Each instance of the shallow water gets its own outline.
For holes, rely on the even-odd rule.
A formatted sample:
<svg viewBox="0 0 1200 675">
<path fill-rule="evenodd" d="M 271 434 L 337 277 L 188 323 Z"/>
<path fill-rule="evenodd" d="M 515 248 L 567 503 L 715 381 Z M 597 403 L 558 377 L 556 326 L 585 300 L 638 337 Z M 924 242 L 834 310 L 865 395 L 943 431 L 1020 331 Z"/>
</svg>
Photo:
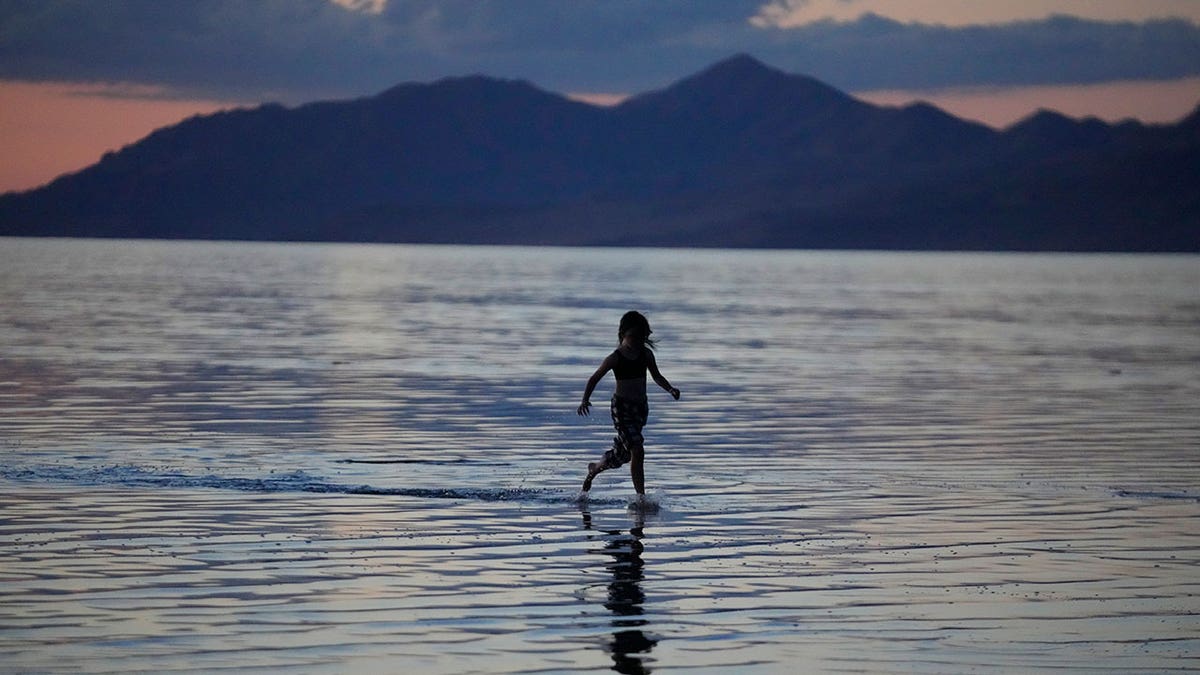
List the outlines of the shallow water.
<svg viewBox="0 0 1200 675">
<path fill-rule="evenodd" d="M 418 666 L 428 672 L 697 671 L 1148 671 L 1200 668 L 1200 520 L 1200 258 L 1193 256 L 1064 256 L 486 248 L 0 240 L 0 670 L 105 672 L 241 669 L 386 672 Z M 584 506 L 573 502 L 585 467 L 612 436 L 601 404 L 588 420 L 573 415 L 585 379 L 614 344 L 617 318 L 629 307 L 646 311 L 660 340 L 659 362 L 684 399 L 652 391 L 646 475 L 658 512 L 631 510 L 628 475 L 604 473 Z"/>
</svg>

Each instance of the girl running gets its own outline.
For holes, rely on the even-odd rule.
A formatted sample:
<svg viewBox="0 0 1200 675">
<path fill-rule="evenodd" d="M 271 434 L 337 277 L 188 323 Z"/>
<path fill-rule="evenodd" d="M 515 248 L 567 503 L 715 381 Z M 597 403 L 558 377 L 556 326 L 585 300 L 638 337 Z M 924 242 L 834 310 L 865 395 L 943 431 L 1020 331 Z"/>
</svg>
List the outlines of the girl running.
<svg viewBox="0 0 1200 675">
<path fill-rule="evenodd" d="M 582 402 L 577 409 L 578 415 L 588 415 L 590 410 L 590 396 L 601 379 L 611 370 L 616 377 L 616 386 L 610 405 L 611 416 L 617 433 L 612 446 L 598 462 L 589 463 L 587 475 L 582 488 L 585 494 L 589 491 L 593 480 L 598 473 L 629 463 L 632 482 L 639 496 L 644 497 L 644 442 L 642 431 L 648 417 L 646 378 L 647 371 L 656 383 L 678 400 L 681 391 L 673 387 L 659 371 L 652 350 L 656 343 L 649 337 L 652 333 L 647 319 L 638 311 L 629 311 L 622 316 L 618 332 L 619 346 L 607 356 L 587 382 Z"/>
</svg>

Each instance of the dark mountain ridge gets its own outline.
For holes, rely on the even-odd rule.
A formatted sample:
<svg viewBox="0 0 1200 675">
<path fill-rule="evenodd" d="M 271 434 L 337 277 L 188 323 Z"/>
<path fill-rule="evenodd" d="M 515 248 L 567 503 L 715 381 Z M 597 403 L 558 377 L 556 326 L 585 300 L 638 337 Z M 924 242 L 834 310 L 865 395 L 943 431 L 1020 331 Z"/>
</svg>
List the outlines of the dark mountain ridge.
<svg viewBox="0 0 1200 675">
<path fill-rule="evenodd" d="M 642 94 L 612 108 L 593 107 L 541 90 L 526 82 L 474 76 L 400 85 L 372 97 L 286 108 L 275 104 L 196 117 L 158 131 L 85 169 L 30 192 L 0 196 L 0 235 L 479 243 L 1042 250 L 1200 251 L 1200 109 L 1175 126 L 1111 125 L 1043 111 L 1002 132 L 957 118 L 925 103 L 895 109 L 870 105 L 809 77 L 785 74 L 744 55 L 728 59 L 662 90 Z"/>
</svg>

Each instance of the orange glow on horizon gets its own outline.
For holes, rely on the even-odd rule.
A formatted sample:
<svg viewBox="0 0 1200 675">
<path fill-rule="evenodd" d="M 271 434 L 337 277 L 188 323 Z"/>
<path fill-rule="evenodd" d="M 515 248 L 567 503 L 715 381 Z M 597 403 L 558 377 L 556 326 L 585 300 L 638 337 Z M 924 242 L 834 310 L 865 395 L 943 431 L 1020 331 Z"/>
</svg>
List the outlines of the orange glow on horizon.
<svg viewBox="0 0 1200 675">
<path fill-rule="evenodd" d="M 63 174 L 78 170 L 98 161 L 104 153 L 138 141 L 156 129 L 176 123 L 191 116 L 236 107 L 234 103 L 203 100 L 184 100 L 161 98 L 163 92 L 154 88 L 139 86 L 71 83 L 37 83 L 0 80 L 0 155 L 6 159 L 0 166 L 0 192 L 30 189 L 43 185 Z"/>
<path fill-rule="evenodd" d="M 900 106 L 917 101 L 926 101 L 956 116 L 981 122 L 995 128 L 1005 128 L 1041 109 L 1055 110 L 1067 116 L 1079 118 L 1094 116 L 1111 123 L 1131 118 L 1154 124 L 1175 123 L 1195 110 L 1200 101 L 1200 77 L 1175 80 L 1114 82 L 1084 85 L 1036 86 L 1005 88 L 978 87 L 932 91 L 894 90 L 863 91 L 854 94 L 857 98 L 877 105 Z"/>
<path fill-rule="evenodd" d="M 599 107 L 612 107 L 618 105 L 628 99 L 629 95 L 625 94 L 609 93 L 594 93 L 581 92 L 566 94 L 566 97 L 571 100 L 585 103 Z"/>
<path fill-rule="evenodd" d="M 81 169 L 98 161 L 103 154 L 140 140 L 154 130 L 198 114 L 207 114 L 245 104 L 208 100 L 184 100 L 164 98 L 161 89 L 121 85 L 0 81 L 0 188 L 0 193 L 39 187 L 61 175 Z M 1176 80 L 1152 82 L 1122 82 L 1088 85 L 1019 87 L 1015 88 L 970 88 L 935 91 L 884 90 L 856 92 L 857 98 L 879 105 L 904 105 L 917 100 L 925 100 L 959 117 L 978 121 L 1002 129 L 1044 107 L 1075 117 L 1095 116 L 1110 122 L 1133 117 L 1147 123 L 1173 123 L 1194 110 L 1200 101 L 1200 77 Z M 600 106 L 613 106 L 626 99 L 627 95 L 606 93 L 571 93 L 568 98 Z"/>
</svg>

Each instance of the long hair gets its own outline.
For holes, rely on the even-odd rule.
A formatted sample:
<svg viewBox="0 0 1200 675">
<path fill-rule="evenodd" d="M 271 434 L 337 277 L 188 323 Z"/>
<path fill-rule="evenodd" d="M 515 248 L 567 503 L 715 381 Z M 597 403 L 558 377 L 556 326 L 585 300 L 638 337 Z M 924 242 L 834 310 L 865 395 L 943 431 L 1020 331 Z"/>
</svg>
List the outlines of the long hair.
<svg viewBox="0 0 1200 675">
<path fill-rule="evenodd" d="M 653 350 L 657 342 L 651 338 L 652 331 L 647 318 L 638 311 L 628 311 L 622 317 L 619 324 L 618 337 L 619 344 L 627 335 L 632 337 L 643 346 Z"/>
</svg>

